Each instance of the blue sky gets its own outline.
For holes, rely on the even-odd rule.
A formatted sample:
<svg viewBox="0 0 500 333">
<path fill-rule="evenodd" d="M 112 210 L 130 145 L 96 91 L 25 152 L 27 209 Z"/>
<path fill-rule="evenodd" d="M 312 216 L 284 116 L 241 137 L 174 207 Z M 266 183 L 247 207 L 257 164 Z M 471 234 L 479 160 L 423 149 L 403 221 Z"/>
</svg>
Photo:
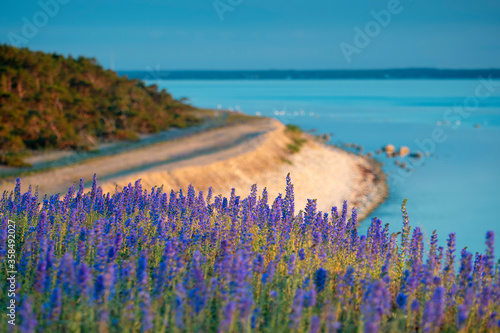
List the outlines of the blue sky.
<svg viewBox="0 0 500 333">
<path fill-rule="evenodd" d="M 159 68 L 163 70 L 178 69 L 347 69 L 425 67 L 452 68 L 500 68 L 500 0 L 401 0 L 395 7 L 395 0 L 217 0 L 218 13 L 212 0 L 43 0 L 40 3 L 51 4 L 52 16 L 45 14 L 39 1 L 28 0 L 16 2 L 2 0 L 2 10 L 0 14 L 0 42 L 27 46 L 32 49 L 65 54 L 93 56 L 105 67 L 120 70 Z M 388 12 L 388 8 L 397 8 L 392 14 L 389 10 L 390 20 L 384 27 L 376 21 L 372 13 Z M 369 27 L 371 36 L 356 45 L 356 27 L 363 32 Z M 29 31 L 25 24 L 33 24 L 38 31 Z"/>
</svg>

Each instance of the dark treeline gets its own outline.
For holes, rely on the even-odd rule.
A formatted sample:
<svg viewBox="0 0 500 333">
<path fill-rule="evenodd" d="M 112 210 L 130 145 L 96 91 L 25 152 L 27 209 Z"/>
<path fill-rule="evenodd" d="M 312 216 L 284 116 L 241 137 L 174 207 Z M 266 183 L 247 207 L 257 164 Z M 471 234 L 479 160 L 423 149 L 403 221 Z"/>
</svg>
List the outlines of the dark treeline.
<svg viewBox="0 0 500 333">
<path fill-rule="evenodd" d="M 233 80 L 255 80 L 278 79 L 384 79 L 475 79 L 479 77 L 485 77 L 500 78 L 500 69 L 479 69 L 475 70 L 449 69 L 415 68 L 407 69 L 356 70 L 230 70 L 226 71 L 222 70 L 187 70 L 159 71 L 154 73 L 142 71 L 118 71 L 118 74 L 127 76 L 131 78 L 144 78 L 154 80 L 158 79 L 171 80 L 206 79 Z"/>
<path fill-rule="evenodd" d="M 0 44 L 0 163 L 13 165 L 12 156 L 23 151 L 47 148 L 60 149 L 88 149 L 99 142 L 124 139 L 129 140 L 138 138 L 138 134 L 155 132 L 172 127 L 184 127 L 197 122 L 197 119 L 188 112 L 192 107 L 174 99 L 170 94 L 154 85 L 146 86 L 142 81 L 118 76 L 115 72 L 103 69 L 95 59 L 82 57 L 74 58 L 17 48 Z"/>
</svg>

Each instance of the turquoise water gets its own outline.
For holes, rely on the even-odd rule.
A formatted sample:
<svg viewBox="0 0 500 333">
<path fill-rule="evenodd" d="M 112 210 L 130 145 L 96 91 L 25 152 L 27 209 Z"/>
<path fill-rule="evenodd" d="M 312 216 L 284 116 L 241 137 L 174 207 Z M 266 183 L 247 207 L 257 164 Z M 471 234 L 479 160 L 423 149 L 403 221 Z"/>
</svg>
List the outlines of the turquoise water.
<svg viewBox="0 0 500 333">
<path fill-rule="evenodd" d="M 472 251 L 484 251 L 484 238 L 487 230 L 494 230 L 500 244 L 500 217 L 495 213 L 500 207 L 500 81 L 493 81 L 485 86 L 478 80 L 258 80 L 253 81 L 209 80 L 167 80 L 154 82 L 165 88 L 177 98 L 188 97 L 193 105 L 200 107 L 240 110 L 245 113 L 276 117 L 283 122 L 296 124 L 307 130 L 315 129 L 319 133 L 333 133 L 331 142 L 336 144 L 349 143 L 361 144 L 366 152 L 372 152 L 389 143 L 397 146 L 406 145 L 413 151 L 419 150 L 430 153 L 419 161 L 421 165 L 411 166 L 412 171 L 403 170 L 394 164 L 394 159 L 388 159 L 381 155 L 374 155 L 384 164 L 384 169 L 389 176 L 390 195 L 386 202 L 371 214 L 391 224 L 393 232 L 401 227 L 400 205 L 404 198 L 408 199 L 408 209 L 411 224 L 422 226 L 428 238 L 435 228 L 438 232 L 440 245 L 444 246 L 448 233 L 457 232 L 457 249 L 466 246 Z M 433 141 L 434 149 L 431 144 L 433 130 L 439 142 Z M 361 228 L 366 229 L 368 224 L 365 220 Z M 418 142 L 428 143 L 420 148 Z M 499 244 L 495 254 L 500 255 Z"/>
</svg>

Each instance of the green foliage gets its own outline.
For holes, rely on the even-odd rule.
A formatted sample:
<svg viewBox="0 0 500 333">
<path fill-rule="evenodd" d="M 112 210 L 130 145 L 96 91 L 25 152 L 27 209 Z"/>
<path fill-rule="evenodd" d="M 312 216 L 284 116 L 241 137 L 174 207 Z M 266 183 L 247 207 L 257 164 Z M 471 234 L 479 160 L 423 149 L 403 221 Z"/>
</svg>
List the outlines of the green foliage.
<svg viewBox="0 0 500 333">
<path fill-rule="evenodd" d="M 0 159 L 1 164 L 12 167 L 29 167 L 32 165 L 31 164 L 24 162 L 22 156 L 18 154 L 8 153 L 3 155 L 2 155 Z"/>
<path fill-rule="evenodd" d="M 137 141 L 140 139 L 139 135 L 135 132 L 128 130 L 117 129 L 115 132 L 115 135 L 116 139 L 120 140 L 133 141 Z"/>
<path fill-rule="evenodd" d="M 113 71 L 103 69 L 96 60 L 82 57 L 74 58 L 40 52 L 33 52 L 26 48 L 17 48 L 0 44 L 0 151 L 4 157 L 0 160 L 5 163 L 5 153 L 48 148 L 53 149 L 88 149 L 98 143 L 113 140 L 137 140 L 139 134 L 156 132 L 173 127 L 186 127 L 200 121 L 189 112 L 193 108 L 175 99 L 164 90 L 159 91 L 156 85 L 147 86 L 141 81 L 120 77 Z"/>
<path fill-rule="evenodd" d="M 302 133 L 302 131 L 299 126 L 291 124 L 287 124 L 286 127 L 286 132 L 291 133 L 298 133 L 296 134 Z"/>
<path fill-rule="evenodd" d="M 285 132 L 290 138 L 292 141 L 291 143 L 287 144 L 287 149 L 290 154 L 298 153 L 303 145 L 306 141 L 303 137 L 303 133 L 302 131 L 298 126 L 289 124 L 286 127 Z"/>
</svg>

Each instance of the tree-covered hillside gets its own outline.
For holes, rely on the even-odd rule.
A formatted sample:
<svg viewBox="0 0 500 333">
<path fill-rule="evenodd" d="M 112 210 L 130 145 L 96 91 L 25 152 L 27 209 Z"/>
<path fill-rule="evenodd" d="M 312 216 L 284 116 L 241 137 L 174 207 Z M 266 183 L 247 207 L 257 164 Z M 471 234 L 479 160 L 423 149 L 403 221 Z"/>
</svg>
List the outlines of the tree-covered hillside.
<svg viewBox="0 0 500 333">
<path fill-rule="evenodd" d="M 150 133 L 173 127 L 185 127 L 198 121 L 188 111 L 191 107 L 176 100 L 164 90 L 159 91 L 156 85 L 146 86 L 142 81 L 119 77 L 114 71 L 102 69 L 95 59 L 82 57 L 75 58 L 17 48 L 0 44 L 0 163 L 6 164 L 9 155 L 28 150 L 45 148 L 64 149 L 86 149 L 100 142 L 116 139 L 135 139 L 139 133 Z"/>
</svg>

